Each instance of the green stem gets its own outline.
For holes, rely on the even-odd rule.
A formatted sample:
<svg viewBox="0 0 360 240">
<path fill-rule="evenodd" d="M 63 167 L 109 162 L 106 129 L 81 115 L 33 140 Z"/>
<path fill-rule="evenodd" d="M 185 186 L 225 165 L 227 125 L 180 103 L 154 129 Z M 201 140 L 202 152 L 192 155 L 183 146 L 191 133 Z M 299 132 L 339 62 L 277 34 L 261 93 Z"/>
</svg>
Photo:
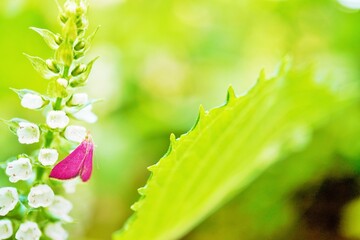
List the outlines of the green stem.
<svg viewBox="0 0 360 240">
<path fill-rule="evenodd" d="M 37 168 L 36 177 L 36 182 L 38 182 L 42 180 L 45 170 L 44 168 L 40 167 Z"/>
<path fill-rule="evenodd" d="M 64 66 L 64 69 L 62 77 L 66 79 L 68 78 L 69 70 L 70 70 L 70 66 Z"/>
<path fill-rule="evenodd" d="M 54 107 L 54 110 L 60 110 L 61 108 L 62 98 L 61 97 L 57 97 Z"/>
<path fill-rule="evenodd" d="M 61 97 L 57 97 L 54 107 L 54 110 L 60 110 L 61 108 L 62 99 Z M 62 76 L 63 78 L 67 79 L 69 74 L 70 66 L 64 66 L 64 68 Z"/>
<path fill-rule="evenodd" d="M 54 135 L 52 131 L 48 131 L 46 135 L 45 136 L 45 141 L 44 146 L 45 148 L 49 148 L 50 147 L 53 140 L 53 135 Z"/>
</svg>

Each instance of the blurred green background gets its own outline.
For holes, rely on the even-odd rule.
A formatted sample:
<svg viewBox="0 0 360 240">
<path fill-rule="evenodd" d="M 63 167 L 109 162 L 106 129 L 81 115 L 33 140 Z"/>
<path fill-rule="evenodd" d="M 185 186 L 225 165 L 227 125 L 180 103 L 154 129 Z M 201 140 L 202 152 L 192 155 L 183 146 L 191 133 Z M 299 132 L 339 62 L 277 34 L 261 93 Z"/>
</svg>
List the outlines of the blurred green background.
<svg viewBox="0 0 360 240">
<path fill-rule="evenodd" d="M 329 76 L 335 87 L 341 81 L 358 81 L 360 73 L 360 12 L 343 5 L 351 3 L 360 5 L 358 0 L 343 0 L 339 3 L 335 0 L 165 0 L 90 0 L 90 32 L 101 24 L 88 58 L 99 55 L 86 90 L 91 97 L 106 99 L 94 106 L 94 110 L 99 116 L 99 122 L 90 126 L 96 145 L 94 177 L 89 184 L 81 185 L 73 196 L 75 206 L 73 214 L 76 223 L 71 226 L 72 239 L 109 239 L 112 232 L 120 228 L 131 213 L 129 206 L 138 198 L 136 189 L 144 185 L 149 173 L 145 168 L 156 162 L 167 151 L 169 134 L 173 131 L 177 136 L 188 131 L 196 120 L 199 103 L 207 109 L 224 103 L 227 86 L 232 83 L 238 94 L 244 93 L 254 83 L 261 68 L 265 68 L 270 75 L 284 55 L 291 55 L 295 65 L 314 65 L 319 76 Z M 223 208 L 183 239 L 290 239 L 286 233 L 302 232 L 301 224 L 294 225 L 299 217 L 289 205 L 289 199 L 298 200 L 299 209 L 311 193 L 312 187 L 319 185 L 333 166 L 324 159 L 313 162 L 303 161 L 298 165 L 284 161 L 264 175 L 253 187 Z M 53 54 L 34 31 L 29 30 L 30 26 L 50 29 L 55 32 L 60 30 L 55 2 L 50 0 L 0 0 L 0 52 L 2 57 L 0 68 L 0 101 L 1 117 L 7 119 L 15 117 L 30 119 L 34 122 L 44 122 L 44 117 L 38 113 L 20 107 L 19 99 L 9 88 L 26 88 L 45 93 L 47 84 L 34 70 L 22 52 L 47 58 Z M 16 138 L 4 126 L 0 126 L 0 158 L 4 160 L 19 153 L 28 152 L 37 146 L 19 145 Z M 345 181 L 345 186 L 356 185 L 357 170 L 351 167 L 338 170 L 339 179 L 334 183 L 337 188 Z M 300 197 L 288 190 L 301 185 Z M 269 189 L 275 185 L 277 194 L 269 194 Z M 308 238 L 298 239 L 353 239 L 349 238 Z M 306 170 L 297 171 L 300 165 Z M 0 180 L 4 182 L 5 177 L 1 174 Z M 315 169 L 323 169 L 320 175 Z M 355 116 L 353 124 L 358 124 Z M 314 182 L 308 186 L 304 182 Z M 359 210 L 360 206 L 353 204 Z"/>
</svg>

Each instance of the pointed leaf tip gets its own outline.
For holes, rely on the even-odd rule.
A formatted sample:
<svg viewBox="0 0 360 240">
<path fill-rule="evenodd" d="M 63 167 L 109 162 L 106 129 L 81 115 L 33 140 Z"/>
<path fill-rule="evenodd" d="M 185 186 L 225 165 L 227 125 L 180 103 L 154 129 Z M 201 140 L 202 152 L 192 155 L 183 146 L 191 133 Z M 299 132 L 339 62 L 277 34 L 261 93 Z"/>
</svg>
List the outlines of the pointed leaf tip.
<svg viewBox="0 0 360 240">
<path fill-rule="evenodd" d="M 236 99 L 236 95 L 234 90 L 232 86 L 230 85 L 227 92 L 227 103 L 231 102 Z"/>
<path fill-rule="evenodd" d="M 143 202 L 144 201 L 140 200 L 136 202 L 132 205 L 131 206 L 130 208 L 134 211 L 135 211 L 135 212 L 139 210 Z"/>
<path fill-rule="evenodd" d="M 280 76 L 278 77 L 285 75 L 289 70 L 291 66 L 292 60 L 293 59 L 289 56 L 284 56 L 278 68 L 276 75 Z"/>
<path fill-rule="evenodd" d="M 172 145 L 174 145 L 176 141 L 176 137 L 174 133 L 171 133 L 170 137 L 170 141 Z"/>
<path fill-rule="evenodd" d="M 253 86 L 251 86 L 247 93 L 250 94 L 254 94 L 257 90 L 262 84 L 263 83 L 267 80 L 266 77 L 266 73 L 264 67 L 260 72 L 258 77 L 255 82 Z"/>
<path fill-rule="evenodd" d="M 157 164 L 153 164 L 155 165 L 152 165 L 146 168 L 151 172 L 154 173 L 155 172 L 157 168 Z"/>
<path fill-rule="evenodd" d="M 138 190 L 137 190 L 140 195 L 143 196 L 145 195 L 147 188 L 146 186 L 143 187 L 138 188 Z"/>
<path fill-rule="evenodd" d="M 266 73 L 264 68 L 262 69 L 261 69 L 258 79 L 259 82 L 264 82 L 266 79 Z"/>
<path fill-rule="evenodd" d="M 206 112 L 202 104 L 200 104 L 199 109 L 199 111 L 198 116 L 194 125 L 190 130 L 189 132 L 194 130 L 199 124 L 201 120 L 202 119 L 206 116 Z"/>
<path fill-rule="evenodd" d="M 202 104 L 200 104 L 199 109 L 199 117 L 200 119 L 206 116 L 206 112 Z"/>
</svg>

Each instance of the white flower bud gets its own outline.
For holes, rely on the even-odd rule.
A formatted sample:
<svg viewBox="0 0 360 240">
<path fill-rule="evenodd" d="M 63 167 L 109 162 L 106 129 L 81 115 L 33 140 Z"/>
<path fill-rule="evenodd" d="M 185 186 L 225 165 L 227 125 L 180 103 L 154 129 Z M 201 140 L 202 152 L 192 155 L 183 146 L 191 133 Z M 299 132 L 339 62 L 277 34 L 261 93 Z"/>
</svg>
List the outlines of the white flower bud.
<svg viewBox="0 0 360 240">
<path fill-rule="evenodd" d="M 78 3 L 79 5 L 77 9 L 77 12 L 81 14 L 85 14 L 87 11 L 87 5 L 83 2 L 85 1 L 80 1 L 80 3 Z"/>
<path fill-rule="evenodd" d="M 68 80 L 67 80 L 63 78 L 59 78 L 58 80 L 57 78 L 57 83 L 61 86 L 65 88 L 67 88 L 68 84 Z"/>
<path fill-rule="evenodd" d="M 50 239 L 55 240 L 65 240 L 68 238 L 68 234 L 64 228 L 62 226 L 60 222 L 56 222 L 58 223 L 51 223 L 47 224 L 44 231 L 45 233 Z"/>
<path fill-rule="evenodd" d="M 31 178 L 32 174 L 32 166 L 29 159 L 27 158 L 20 158 L 18 159 L 8 163 L 6 169 L 6 173 L 9 177 L 10 182 L 14 182 L 13 183 L 20 181 L 18 180 L 27 180 Z"/>
<path fill-rule="evenodd" d="M 65 132 L 64 134 L 66 139 L 71 140 L 69 141 L 79 142 L 79 143 L 83 141 L 85 139 L 87 132 L 86 128 L 85 128 L 81 126 L 77 126 L 71 125 L 72 126 L 68 126 L 65 130 Z"/>
<path fill-rule="evenodd" d="M 11 237 L 13 233 L 13 229 L 11 221 L 7 219 L 3 219 L 1 220 L 0 221 L 0 239 L 7 239 Z"/>
<path fill-rule="evenodd" d="M 64 111 L 50 111 L 47 115 L 47 117 L 46 122 L 49 127 L 53 129 L 58 128 L 62 128 L 66 127 L 69 123 L 69 119 Z"/>
<path fill-rule="evenodd" d="M 74 93 L 70 101 L 70 105 L 82 105 L 87 103 L 88 101 L 88 95 L 85 93 Z"/>
<path fill-rule="evenodd" d="M 66 1 L 66 2 L 64 6 L 66 11 L 67 12 L 71 14 L 75 14 L 76 13 L 77 5 L 74 1 L 70 0 Z"/>
<path fill-rule="evenodd" d="M 75 193 L 77 184 L 80 183 L 80 179 L 78 178 L 73 178 L 75 179 L 70 179 L 63 182 L 63 187 L 66 193 L 69 194 Z"/>
<path fill-rule="evenodd" d="M 40 132 L 39 127 L 35 124 L 27 122 L 21 122 L 19 123 L 19 127 L 17 130 L 17 134 L 19 142 L 23 144 L 30 144 L 34 143 L 39 142 L 40 136 Z"/>
<path fill-rule="evenodd" d="M 28 93 L 24 95 L 21 100 L 21 104 L 24 108 L 33 109 L 38 109 L 42 107 L 44 103 L 44 102 L 41 96 L 34 94 Z"/>
<path fill-rule="evenodd" d="M 55 196 L 54 200 L 50 206 L 49 205 L 48 210 L 51 214 L 60 219 L 67 222 L 71 222 L 72 220 L 72 218 L 68 215 L 72 209 L 72 203 L 66 199 L 60 196 Z"/>
<path fill-rule="evenodd" d="M 58 153 L 56 149 L 50 149 L 44 148 L 40 150 L 38 157 L 39 162 L 43 165 L 46 166 L 50 166 L 55 164 L 58 159 L 59 154 Z"/>
<path fill-rule="evenodd" d="M 0 188 L 0 216 L 4 216 L 14 209 L 19 200 L 19 197 L 16 189 L 12 187 L 2 187 L 4 188 Z"/>
<path fill-rule="evenodd" d="M 54 199 L 54 193 L 52 189 L 47 185 L 46 184 L 42 184 L 31 188 L 30 192 L 28 196 L 28 202 L 30 206 L 34 208 L 43 207 L 47 207 L 51 205 L 53 203 Z"/>
<path fill-rule="evenodd" d="M 96 122 L 98 118 L 92 111 L 92 105 L 89 105 L 79 111 L 73 114 L 73 115 L 76 119 L 84 121 L 88 123 L 94 123 Z"/>
<path fill-rule="evenodd" d="M 21 224 L 17 232 L 16 233 L 15 238 L 18 240 L 39 240 L 41 236 L 41 232 L 37 224 L 37 223 L 29 221 L 26 222 Z"/>
</svg>

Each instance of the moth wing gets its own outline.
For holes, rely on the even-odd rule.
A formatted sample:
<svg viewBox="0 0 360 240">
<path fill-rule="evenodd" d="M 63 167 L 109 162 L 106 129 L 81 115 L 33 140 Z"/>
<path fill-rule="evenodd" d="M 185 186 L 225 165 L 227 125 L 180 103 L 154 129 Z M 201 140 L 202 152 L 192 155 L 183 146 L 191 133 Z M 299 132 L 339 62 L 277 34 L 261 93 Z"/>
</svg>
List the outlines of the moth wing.
<svg viewBox="0 0 360 240">
<path fill-rule="evenodd" d="M 83 141 L 76 149 L 65 158 L 57 164 L 55 166 L 52 170 L 49 177 L 53 178 L 63 180 L 74 178 L 79 175 L 85 159 L 87 149 L 87 145 L 85 141 Z"/>
<path fill-rule="evenodd" d="M 82 168 L 80 172 L 80 176 L 83 182 L 85 182 L 89 180 L 92 174 L 93 162 L 93 145 L 94 144 L 90 143 L 88 145 L 88 150 L 84 160 Z"/>
</svg>

